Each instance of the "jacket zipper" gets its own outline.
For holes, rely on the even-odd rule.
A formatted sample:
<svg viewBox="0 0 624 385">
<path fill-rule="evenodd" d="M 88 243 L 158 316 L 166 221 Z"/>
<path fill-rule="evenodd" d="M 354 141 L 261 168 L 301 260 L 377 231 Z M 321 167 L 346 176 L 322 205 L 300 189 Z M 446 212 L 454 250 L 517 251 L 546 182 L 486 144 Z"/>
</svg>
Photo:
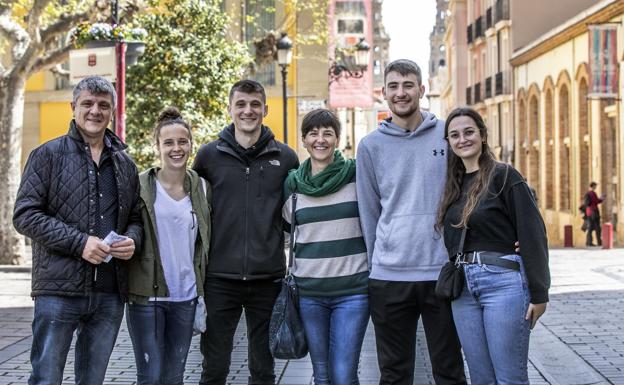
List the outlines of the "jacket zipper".
<svg viewBox="0 0 624 385">
<path fill-rule="evenodd" d="M 249 183 L 250 167 L 246 167 L 245 172 L 246 199 L 245 204 L 245 215 L 244 213 L 245 221 L 245 237 L 244 235 L 245 242 L 243 260 L 243 281 L 247 280 L 246 272 L 247 272 L 248 247 L 248 215 L 249 193 Z"/>
<path fill-rule="evenodd" d="M 262 182 L 264 177 L 263 172 L 263 166 L 260 166 L 260 177 L 258 181 L 258 192 L 257 196 L 260 198 L 262 198 Z"/>
</svg>

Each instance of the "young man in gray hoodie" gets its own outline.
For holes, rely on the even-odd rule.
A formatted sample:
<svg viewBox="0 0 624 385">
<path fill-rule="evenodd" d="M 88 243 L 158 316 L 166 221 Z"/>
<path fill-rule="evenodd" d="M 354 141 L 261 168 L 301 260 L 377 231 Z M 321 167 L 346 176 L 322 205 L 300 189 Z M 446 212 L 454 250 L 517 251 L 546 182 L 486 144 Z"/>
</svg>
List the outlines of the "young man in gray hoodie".
<svg viewBox="0 0 624 385">
<path fill-rule="evenodd" d="M 391 118 L 382 121 L 377 129 L 361 140 L 357 153 L 357 193 L 362 229 L 367 248 L 370 270 L 369 288 L 371 315 L 375 329 L 378 358 L 381 374 L 380 384 L 413 384 L 417 321 L 422 316 L 432 367 L 435 384 L 466 384 L 460 345 L 452 318 L 450 303 L 437 298 L 434 292 L 435 284 L 442 266 L 448 259 L 443 239 L 434 229 L 439 200 L 443 193 L 448 151 L 447 143 L 444 138 L 444 121 L 419 108 L 419 100 L 424 94 L 420 68 L 413 61 L 403 59 L 390 62 L 385 69 L 383 93 L 391 111 Z"/>
</svg>

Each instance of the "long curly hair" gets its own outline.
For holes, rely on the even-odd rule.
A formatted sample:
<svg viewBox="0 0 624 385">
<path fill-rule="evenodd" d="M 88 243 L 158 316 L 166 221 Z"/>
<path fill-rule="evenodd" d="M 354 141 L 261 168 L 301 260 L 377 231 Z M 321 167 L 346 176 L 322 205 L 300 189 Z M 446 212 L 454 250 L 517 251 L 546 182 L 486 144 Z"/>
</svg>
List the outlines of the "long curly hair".
<svg viewBox="0 0 624 385">
<path fill-rule="evenodd" d="M 466 107 L 460 107 L 453 110 L 449 115 L 445 124 L 445 138 L 448 142 L 448 132 L 450 123 L 456 118 L 462 116 L 466 116 L 472 119 L 475 123 L 480 133 L 482 141 L 482 152 L 478 159 L 479 169 L 475 181 L 467 192 L 467 199 L 463 209 L 459 223 L 452 224 L 453 227 L 460 228 L 466 227 L 470 216 L 479 202 L 487 192 L 489 184 L 497 163 L 494 155 L 487 142 L 488 132 L 487 128 L 480 114 L 472 108 Z M 443 196 L 440 204 L 435 227 L 439 233 L 443 228 L 444 218 L 450 206 L 460 198 L 461 191 L 461 187 L 466 170 L 461 158 L 456 155 L 453 151 L 449 151 L 449 156 L 447 166 L 447 173 Z"/>
</svg>

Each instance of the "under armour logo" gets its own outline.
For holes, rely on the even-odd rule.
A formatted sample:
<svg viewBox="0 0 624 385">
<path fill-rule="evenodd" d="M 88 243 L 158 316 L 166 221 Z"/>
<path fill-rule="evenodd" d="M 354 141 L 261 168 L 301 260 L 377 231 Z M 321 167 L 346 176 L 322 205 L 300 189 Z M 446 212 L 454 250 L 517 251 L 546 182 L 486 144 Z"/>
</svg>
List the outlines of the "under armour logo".
<svg viewBox="0 0 624 385">
<path fill-rule="evenodd" d="M 443 149 L 438 150 L 434 149 L 431 151 L 433 151 L 433 155 L 436 156 L 437 156 L 439 152 L 440 156 L 444 156 L 445 154 L 445 150 Z"/>
</svg>

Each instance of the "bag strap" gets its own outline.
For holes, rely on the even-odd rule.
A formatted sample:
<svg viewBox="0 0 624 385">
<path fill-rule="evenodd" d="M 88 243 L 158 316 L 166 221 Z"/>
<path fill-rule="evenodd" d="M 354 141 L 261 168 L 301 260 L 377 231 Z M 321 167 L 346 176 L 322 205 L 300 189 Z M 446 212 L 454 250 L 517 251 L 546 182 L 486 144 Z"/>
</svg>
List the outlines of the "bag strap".
<svg viewBox="0 0 624 385">
<path fill-rule="evenodd" d="M 208 257 L 207 255 L 206 258 L 201 258 L 200 261 L 200 271 L 202 279 L 204 279 L 206 274 L 206 260 Z M 200 175 L 199 179 L 200 178 L 203 189 L 204 194 L 204 198 L 207 200 L 207 204 L 209 208 L 210 208 L 210 202 L 208 202 L 207 189 L 207 184 L 206 180 L 202 177 Z M 209 210 L 210 213 L 210 209 Z"/>
<path fill-rule="evenodd" d="M 206 180 L 202 177 L 200 177 L 201 182 L 203 187 L 204 195 L 207 199 L 207 193 Z"/>
<path fill-rule="evenodd" d="M 295 225 L 296 219 L 296 215 L 297 193 L 292 193 L 291 221 L 290 235 L 289 246 L 289 253 L 288 257 L 287 266 L 286 276 L 290 275 L 291 270 L 293 262 L 293 254 L 294 254 L 293 250 L 295 245 L 294 242 L 294 236 L 296 224 Z"/>
<path fill-rule="evenodd" d="M 456 255 L 460 256 L 464 254 L 464 247 L 467 230 L 467 227 L 464 227 L 462 231 L 462 232 L 458 249 L 458 254 Z"/>
</svg>

